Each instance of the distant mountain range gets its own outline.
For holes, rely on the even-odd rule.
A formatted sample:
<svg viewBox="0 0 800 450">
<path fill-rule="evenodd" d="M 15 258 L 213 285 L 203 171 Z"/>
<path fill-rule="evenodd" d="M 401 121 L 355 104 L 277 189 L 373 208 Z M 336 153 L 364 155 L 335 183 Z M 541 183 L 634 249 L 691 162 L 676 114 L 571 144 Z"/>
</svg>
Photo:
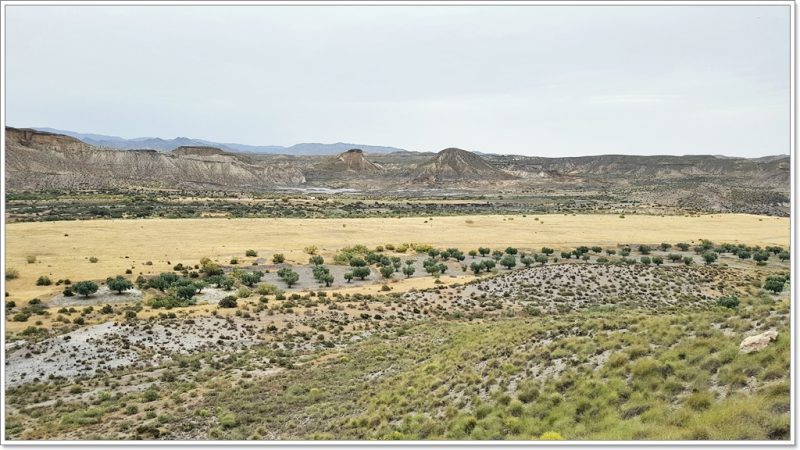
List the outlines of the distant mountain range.
<svg viewBox="0 0 800 450">
<path fill-rule="evenodd" d="M 44 127 L 34 127 L 35 130 L 70 136 L 93 146 L 124 150 L 130 150 L 147 149 L 168 152 L 180 147 L 193 146 L 207 146 L 216 147 L 229 152 L 299 155 L 336 155 L 354 148 L 360 149 L 369 154 L 384 154 L 402 151 L 407 151 L 401 148 L 345 143 L 324 144 L 320 143 L 300 143 L 288 147 L 271 145 L 252 145 L 233 143 L 222 143 L 199 139 L 184 137 L 177 137 L 173 139 L 165 139 L 154 137 L 145 137 L 129 139 L 115 136 L 77 132 Z"/>
</svg>

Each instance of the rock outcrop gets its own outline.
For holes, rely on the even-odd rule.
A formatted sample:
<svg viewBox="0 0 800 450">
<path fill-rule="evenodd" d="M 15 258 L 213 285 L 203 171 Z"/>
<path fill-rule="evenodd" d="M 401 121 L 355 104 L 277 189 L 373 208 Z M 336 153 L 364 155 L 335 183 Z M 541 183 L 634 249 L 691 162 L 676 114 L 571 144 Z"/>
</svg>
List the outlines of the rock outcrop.
<svg viewBox="0 0 800 450">
<path fill-rule="evenodd" d="M 769 330 L 760 334 L 748 337 L 743 340 L 740 345 L 740 351 L 743 353 L 749 353 L 762 350 L 768 346 L 769 344 L 777 339 L 778 333 L 773 330 Z"/>
</svg>

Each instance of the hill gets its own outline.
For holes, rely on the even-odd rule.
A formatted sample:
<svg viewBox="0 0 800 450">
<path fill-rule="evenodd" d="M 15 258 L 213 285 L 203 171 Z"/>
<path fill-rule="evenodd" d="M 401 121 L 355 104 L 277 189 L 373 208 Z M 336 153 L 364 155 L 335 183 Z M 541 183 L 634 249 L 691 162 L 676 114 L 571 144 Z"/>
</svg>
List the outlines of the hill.
<svg viewBox="0 0 800 450">
<path fill-rule="evenodd" d="M 29 129 L 19 129 L 6 127 L 6 189 L 13 190 L 87 189 L 119 187 L 152 188 L 245 189 L 261 190 L 278 185 L 296 185 L 306 182 L 302 172 L 294 166 L 286 163 L 256 164 L 238 155 L 227 153 L 220 149 L 205 147 L 183 147 L 172 153 L 160 153 L 152 150 L 136 151 L 124 151 L 95 147 L 72 137 Z"/>
<path fill-rule="evenodd" d="M 476 181 L 495 181 L 510 180 L 516 177 L 493 166 L 477 155 L 465 150 L 454 148 L 449 148 L 441 151 L 430 160 L 418 166 L 414 173 L 412 181 L 429 183 L 454 182 L 469 180 Z"/>
<path fill-rule="evenodd" d="M 370 161 L 364 156 L 364 152 L 360 149 L 351 149 L 338 155 L 333 162 L 333 168 L 347 170 L 347 171 L 360 173 L 365 172 L 380 172 L 384 170 L 382 166 Z"/>
</svg>

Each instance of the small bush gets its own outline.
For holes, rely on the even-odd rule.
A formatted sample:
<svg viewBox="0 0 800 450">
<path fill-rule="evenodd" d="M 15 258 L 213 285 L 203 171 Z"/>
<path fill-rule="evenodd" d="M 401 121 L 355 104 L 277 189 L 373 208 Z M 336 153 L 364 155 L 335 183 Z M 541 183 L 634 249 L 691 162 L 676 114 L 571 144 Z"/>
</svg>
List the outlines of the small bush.
<svg viewBox="0 0 800 450">
<path fill-rule="evenodd" d="M 158 399 L 159 398 L 159 394 L 157 390 L 151 388 L 144 391 L 143 396 L 143 400 L 146 402 L 152 402 Z"/>
<path fill-rule="evenodd" d="M 280 289 L 276 287 L 277 286 L 270 284 L 266 283 L 257 286 L 256 291 L 259 295 L 270 295 L 277 294 L 280 290 Z"/>
<path fill-rule="evenodd" d="M 257 257 L 258 255 L 257 251 L 250 249 L 248 250 L 246 250 L 245 255 L 248 257 Z"/>
<path fill-rule="evenodd" d="M 178 297 L 167 295 L 165 296 L 156 297 L 148 301 L 149 306 L 155 309 L 164 308 L 168 309 L 180 307 L 184 307 L 195 304 L 193 298 Z"/>
<path fill-rule="evenodd" d="M 89 262 L 92 263 L 96 263 L 100 260 L 96 257 L 92 256 L 90 257 L 89 258 Z"/>
<path fill-rule="evenodd" d="M 726 297 L 722 297 L 717 300 L 717 305 L 731 309 L 736 309 L 740 303 L 738 298 L 734 296 L 730 296 Z"/>
<path fill-rule="evenodd" d="M 702 410 L 706 409 L 710 407 L 713 401 L 712 395 L 708 392 L 697 392 L 690 395 L 686 400 L 686 404 L 691 408 L 695 410 Z"/>
<path fill-rule="evenodd" d="M 237 417 L 232 413 L 228 413 L 222 414 L 219 418 L 220 425 L 224 428 L 231 428 L 237 425 L 238 423 Z"/>
<path fill-rule="evenodd" d="M 6 280 L 10 280 L 18 278 L 19 274 L 19 273 L 16 269 L 10 268 L 6 268 L 5 273 L 5 278 Z"/>
<path fill-rule="evenodd" d="M 227 296 L 225 297 L 219 301 L 219 307 L 224 308 L 233 308 L 237 307 L 237 298 L 233 296 Z"/>
<path fill-rule="evenodd" d="M 52 282 L 50 278 L 46 276 L 41 276 L 37 279 L 36 284 L 38 286 L 48 286 L 52 284 Z"/>
</svg>

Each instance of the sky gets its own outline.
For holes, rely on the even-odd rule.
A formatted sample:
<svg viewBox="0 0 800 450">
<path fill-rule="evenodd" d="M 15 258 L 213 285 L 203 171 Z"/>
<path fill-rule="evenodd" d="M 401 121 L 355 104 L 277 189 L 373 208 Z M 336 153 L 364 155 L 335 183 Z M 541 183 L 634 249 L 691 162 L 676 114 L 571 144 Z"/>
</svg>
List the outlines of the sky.
<svg viewBox="0 0 800 450">
<path fill-rule="evenodd" d="M 302 142 L 340 142 L 393 146 L 416 151 L 437 151 L 451 146 L 484 152 L 544 156 L 575 156 L 601 154 L 716 154 L 751 157 L 790 153 L 790 6 L 271 6 L 84 6 L 6 5 L 6 126 L 45 127 L 126 137 L 187 137 L 255 145 L 290 145 Z"/>
</svg>

